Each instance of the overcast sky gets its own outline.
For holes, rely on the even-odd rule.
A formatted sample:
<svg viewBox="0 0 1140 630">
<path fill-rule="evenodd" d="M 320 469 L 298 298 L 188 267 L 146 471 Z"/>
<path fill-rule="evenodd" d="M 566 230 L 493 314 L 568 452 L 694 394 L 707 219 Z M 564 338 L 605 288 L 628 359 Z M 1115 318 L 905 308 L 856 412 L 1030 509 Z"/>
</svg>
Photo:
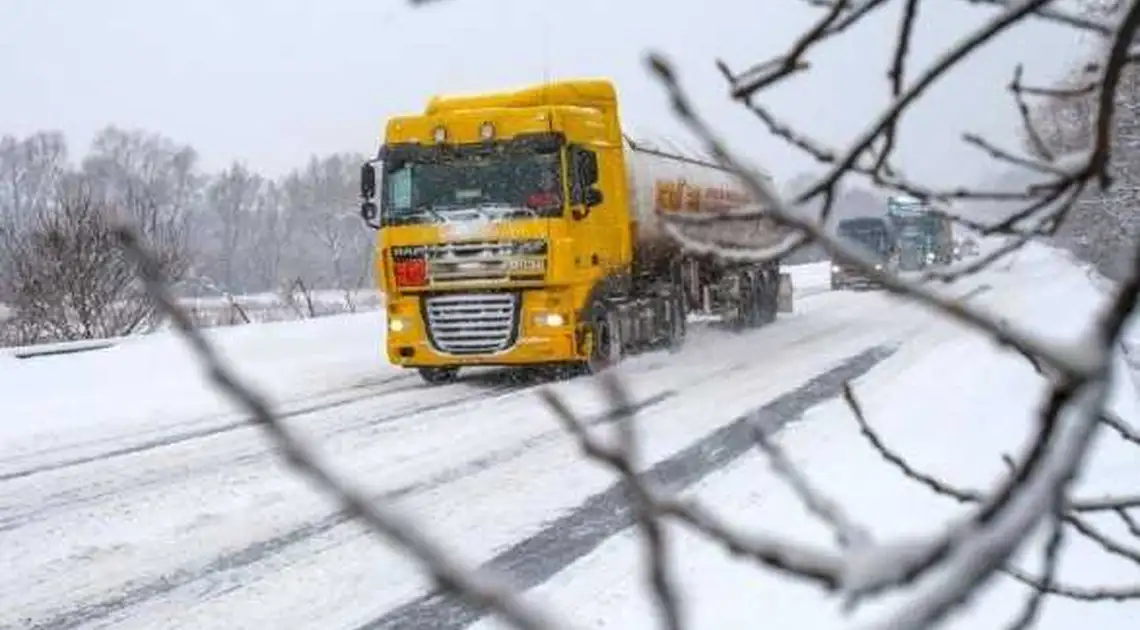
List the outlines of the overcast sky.
<svg viewBox="0 0 1140 630">
<path fill-rule="evenodd" d="M 85 150 L 96 129 L 108 124 L 156 131 L 197 148 L 206 168 L 217 169 L 236 159 L 272 176 L 304 163 L 310 155 L 342 151 L 373 152 L 384 117 L 419 109 L 430 94 L 509 87 L 558 77 L 603 76 L 616 80 L 625 121 L 639 132 L 689 140 L 667 111 L 663 93 L 645 71 L 645 50 L 662 50 L 677 62 L 684 84 L 696 92 L 698 103 L 733 144 L 783 180 L 810 166 L 727 99 L 724 83 L 712 62 L 719 56 L 737 69 L 780 52 L 820 13 L 800 0 L 443 0 L 428 8 L 412 9 L 402 0 L 0 0 L 0 134 L 24 135 L 40 129 L 61 129 L 71 140 L 73 157 Z M 908 175 L 944 181 L 984 176 L 988 163 L 957 140 L 962 131 L 976 131 L 1011 144 L 1017 115 L 1005 89 L 1016 61 L 1025 62 L 1030 78 L 1055 77 L 1082 49 L 1075 35 L 1040 23 L 1019 27 L 950 77 L 908 120 L 902 154 Z M 814 56 L 812 73 L 762 97 L 780 115 L 822 141 L 846 143 L 888 95 L 885 73 L 899 13 L 893 8 Z M 924 67 L 940 49 L 993 12 L 957 0 L 925 1 L 912 68 Z"/>
</svg>

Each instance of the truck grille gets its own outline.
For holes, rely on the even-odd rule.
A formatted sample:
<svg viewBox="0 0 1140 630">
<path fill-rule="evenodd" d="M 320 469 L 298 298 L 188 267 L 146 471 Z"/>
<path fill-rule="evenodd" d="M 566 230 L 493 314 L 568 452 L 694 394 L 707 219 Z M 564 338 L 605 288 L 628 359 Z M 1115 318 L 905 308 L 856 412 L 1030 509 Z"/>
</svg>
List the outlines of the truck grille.
<svg viewBox="0 0 1140 630">
<path fill-rule="evenodd" d="M 433 283 L 494 280 L 505 281 L 513 278 L 542 277 L 546 270 L 546 243 L 541 240 L 524 241 L 472 242 L 438 244 L 427 247 L 428 275 Z"/>
<path fill-rule="evenodd" d="M 515 342 L 518 323 L 519 297 L 517 293 L 497 292 L 495 293 L 445 294 L 429 296 L 425 300 L 425 318 L 430 339 L 437 350 L 448 354 L 463 355 L 495 353 L 507 349 Z"/>
</svg>

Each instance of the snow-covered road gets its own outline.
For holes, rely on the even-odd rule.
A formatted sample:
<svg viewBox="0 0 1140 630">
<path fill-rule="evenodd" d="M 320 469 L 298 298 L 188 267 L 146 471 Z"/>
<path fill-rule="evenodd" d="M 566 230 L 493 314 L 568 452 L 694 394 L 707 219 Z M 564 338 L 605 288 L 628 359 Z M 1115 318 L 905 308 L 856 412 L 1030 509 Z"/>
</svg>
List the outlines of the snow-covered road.
<svg viewBox="0 0 1140 630">
<path fill-rule="evenodd" d="M 179 380 L 202 378 L 173 342 L 144 340 L 136 347 L 36 360 L 35 368 L 0 364 L 5 385 L 34 386 L 34 371 L 59 370 L 56 394 L 41 392 L 44 407 L 13 405 L 29 419 L 76 412 L 76 400 L 85 401 L 94 420 L 84 424 L 4 427 L 8 438 L 0 455 L 0 626 L 28 628 L 443 628 L 470 625 L 479 615 L 430 595 L 430 585 L 408 559 L 371 539 L 331 503 L 285 469 L 258 431 Z M 383 500 L 409 512 L 467 563 L 502 570 L 521 588 L 537 587 L 626 528 L 629 519 L 610 473 L 583 459 L 534 394 L 541 383 L 515 383 L 497 371 L 473 372 L 460 383 L 431 389 L 416 377 L 379 364 L 374 313 L 298 324 L 274 324 L 259 331 L 293 362 L 276 355 L 247 371 L 280 402 L 292 425 L 319 445 L 328 462 Z M 816 266 L 801 271 L 797 312 L 761 330 L 735 335 L 710 326 L 693 327 L 687 346 L 678 354 L 657 353 L 635 358 L 621 368 L 640 406 L 645 463 L 663 483 L 685 488 L 728 463 L 748 448 L 739 419 L 759 413 L 772 431 L 836 394 L 842 381 L 862 374 L 901 343 L 920 339 L 932 320 L 920 310 L 878 293 L 826 292 L 826 275 Z M 605 407 L 589 378 L 551 384 L 585 416 L 605 424 Z M 258 327 L 219 340 L 239 363 Z M 991 288 L 984 277 L 951 289 L 959 295 L 980 296 Z M 130 355 L 143 367 L 117 377 L 112 372 Z M 82 379 L 96 377 L 108 379 L 92 389 Z"/>
</svg>

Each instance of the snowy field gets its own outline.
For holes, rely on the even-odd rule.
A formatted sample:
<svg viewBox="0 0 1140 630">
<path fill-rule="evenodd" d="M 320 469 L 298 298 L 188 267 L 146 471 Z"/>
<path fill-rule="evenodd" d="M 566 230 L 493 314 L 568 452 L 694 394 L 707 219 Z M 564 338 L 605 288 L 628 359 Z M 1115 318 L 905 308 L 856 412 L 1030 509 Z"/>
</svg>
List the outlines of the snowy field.
<svg viewBox="0 0 1140 630">
<path fill-rule="evenodd" d="M 183 345 L 165 332 L 96 351 L 26 360 L 0 357 L 0 628 L 420 628 L 501 627 L 499 623 L 427 595 L 431 586 L 410 560 L 378 543 L 282 466 L 259 433 L 208 387 Z M 840 381 L 851 377 L 871 422 L 888 442 L 922 468 L 964 486 L 981 487 L 1003 470 L 1001 454 L 1014 451 L 1026 437 L 1043 382 L 1023 358 L 880 292 L 828 292 L 826 263 L 793 269 L 798 304 L 772 326 L 738 335 L 699 325 L 679 355 L 656 353 L 634 358 L 620 368 L 638 403 L 644 462 L 668 485 L 693 495 L 738 525 L 824 543 L 830 534 L 810 518 L 735 429 L 739 417 L 761 409 L 780 443 L 811 477 L 881 536 L 920 532 L 962 509 L 900 476 L 869 447 L 837 396 Z M 433 388 L 382 361 L 382 311 L 215 329 L 207 332 L 242 373 L 272 398 L 292 426 L 315 442 L 329 462 L 381 499 L 413 515 L 470 566 L 488 565 L 583 628 L 652 629 L 638 540 L 628 528 L 609 471 L 583 459 L 534 394 L 543 383 L 517 381 L 499 370 L 472 370 L 457 384 Z M 687 614 L 694 627 L 844 628 L 839 607 L 816 588 L 776 579 L 678 529 L 670 531 Z M 995 269 L 946 290 L 1058 337 L 1076 336 L 1105 297 L 1105 287 L 1063 254 L 1035 246 Z M 1086 604 L 1050 599 L 1039 628 L 1133 629 L 1140 612 L 1138 603 Z M 1136 585 L 1136 568 L 1080 541 L 1063 550 L 1062 577 L 1073 585 Z M 1140 458 L 1106 436 L 1082 485 L 1085 494 L 1135 490 Z M 950 627 L 1005 627 L 1018 611 L 1024 590 L 1002 578 Z M 551 383 L 583 416 L 602 424 L 605 408 L 590 378 Z M 1117 381 L 1113 410 L 1135 425 L 1140 417 L 1132 379 Z M 873 619 L 879 610 L 871 605 L 854 620 Z"/>
</svg>

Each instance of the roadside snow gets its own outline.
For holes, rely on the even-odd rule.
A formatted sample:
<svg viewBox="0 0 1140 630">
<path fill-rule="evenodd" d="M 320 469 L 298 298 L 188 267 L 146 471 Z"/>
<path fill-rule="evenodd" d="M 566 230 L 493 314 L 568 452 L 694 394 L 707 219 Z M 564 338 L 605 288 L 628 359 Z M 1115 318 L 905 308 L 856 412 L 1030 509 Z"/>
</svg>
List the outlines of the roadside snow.
<svg viewBox="0 0 1140 630">
<path fill-rule="evenodd" d="M 889 446 L 906 456 L 915 467 L 960 486 L 985 490 L 1004 470 L 1001 455 L 1016 452 L 1028 437 L 1044 383 L 1024 358 L 954 324 L 938 323 L 902 346 L 900 351 L 853 384 L 869 420 Z M 929 532 L 965 509 L 903 477 L 869 446 L 841 400 L 818 406 L 780 434 L 778 442 L 816 485 L 842 504 L 880 540 Z M 671 572 L 684 593 L 684 613 L 692 627 L 712 628 L 761 626 L 801 630 L 849 627 L 854 622 L 881 619 L 898 596 L 865 606 L 849 618 L 836 600 L 814 587 L 794 582 L 726 555 L 721 549 L 679 527 L 670 527 L 674 560 Z M 548 602 L 579 626 L 628 630 L 658 627 L 645 579 L 643 547 L 635 532 L 625 531 L 527 596 Z M 976 301 L 1055 339 L 1076 339 L 1107 296 L 1063 253 L 1035 245 L 1012 258 L 1007 269 L 986 274 L 995 288 Z M 832 533 L 807 514 L 784 484 L 773 477 L 765 460 L 757 454 L 711 476 L 691 493 L 738 527 L 823 545 L 831 545 Z M 1071 532 L 1062 554 L 1061 577 L 1065 584 L 1090 587 L 1135 585 L 1137 567 L 1108 554 Z M 1134 490 L 1140 475 L 1140 458 L 1114 436 L 1105 434 L 1098 441 L 1092 464 L 1080 482 L 1079 495 L 1087 497 Z M 1047 601 L 1038 628 L 1118 630 L 1135 627 L 1140 602 L 1084 604 L 1055 598 Z M 945 627 L 964 629 L 1007 625 L 1019 612 L 1027 589 L 1000 577 Z M 1137 392 L 1121 359 L 1112 397 L 1112 410 L 1136 426 L 1140 413 Z M 1039 532 L 1033 532 L 1033 544 L 1019 557 L 1019 565 L 1033 571 L 1040 567 Z M 505 626 L 488 618 L 475 626 L 483 630 Z M 1104 528 L 1119 533 L 1123 529 L 1110 519 Z"/>
<path fill-rule="evenodd" d="M 183 341 L 168 331 L 126 340 L 113 347 L 89 352 L 21 360 L 0 354 L 0 452 L 6 457 L 95 438 L 110 438 L 124 431 L 157 431 L 190 421 L 207 421 L 212 417 L 233 412 L 233 403 L 211 388 Z M 352 315 L 323 317 L 296 322 L 279 322 L 209 329 L 205 332 L 237 370 L 276 402 L 291 401 L 335 390 L 350 388 L 395 372 L 383 354 L 383 312 L 370 312 Z"/>
</svg>

